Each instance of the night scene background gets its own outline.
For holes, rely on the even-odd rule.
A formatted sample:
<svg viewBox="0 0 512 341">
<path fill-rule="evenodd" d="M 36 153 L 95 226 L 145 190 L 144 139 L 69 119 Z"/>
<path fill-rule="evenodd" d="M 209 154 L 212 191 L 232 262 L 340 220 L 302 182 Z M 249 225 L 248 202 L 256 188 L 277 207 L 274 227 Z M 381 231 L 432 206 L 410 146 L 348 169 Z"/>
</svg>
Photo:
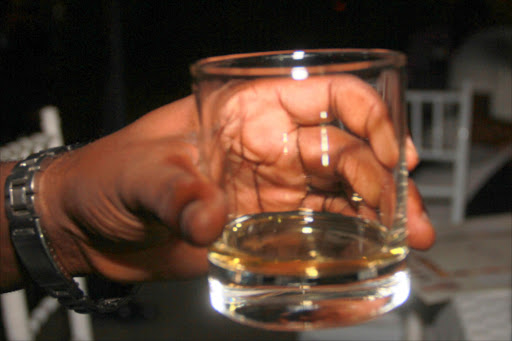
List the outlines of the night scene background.
<svg viewBox="0 0 512 341">
<path fill-rule="evenodd" d="M 199 58 L 215 55 L 268 50 L 349 47 L 372 47 L 396 49 L 409 54 L 409 86 L 439 88 L 445 87 L 446 64 L 451 52 L 469 35 L 487 27 L 512 23 L 512 2 L 504 0 L 460 0 L 388 1 L 371 0 L 269 1 L 153 1 L 115 0 L 107 1 L 53 0 L 8 0 L 0 5 L 2 20 L 0 31 L 0 65 L 2 84 L 2 118 L 0 144 L 38 129 L 37 109 L 47 104 L 57 105 L 61 112 L 66 143 L 90 140 L 117 129 L 152 109 L 191 93 L 189 65 Z"/>
</svg>

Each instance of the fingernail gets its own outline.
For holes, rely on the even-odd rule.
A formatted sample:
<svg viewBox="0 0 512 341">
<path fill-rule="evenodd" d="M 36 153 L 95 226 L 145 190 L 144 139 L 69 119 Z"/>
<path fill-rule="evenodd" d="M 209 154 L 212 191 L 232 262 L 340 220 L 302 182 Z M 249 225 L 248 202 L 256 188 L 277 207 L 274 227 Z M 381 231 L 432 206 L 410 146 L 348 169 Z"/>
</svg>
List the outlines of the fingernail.
<svg viewBox="0 0 512 341">
<path fill-rule="evenodd" d="M 410 136 L 407 136 L 406 139 L 406 152 L 410 153 L 411 157 L 412 155 L 416 156 L 418 155 L 417 152 L 416 148 L 412 139 Z"/>
<path fill-rule="evenodd" d="M 410 170 L 416 167 L 419 161 L 419 156 L 416 148 L 410 136 L 406 136 L 405 147 L 405 151 L 408 168 Z"/>
<path fill-rule="evenodd" d="M 424 210 L 421 216 L 421 220 L 431 225 L 431 221 L 429 216 L 427 212 L 425 211 Z"/>
<path fill-rule="evenodd" d="M 193 217 L 192 214 L 194 202 L 192 202 L 183 208 L 182 213 L 181 211 L 179 223 L 182 236 L 182 238 L 188 241 L 192 241 L 191 231 L 190 231 L 192 227 L 191 225 L 191 221 Z"/>
</svg>

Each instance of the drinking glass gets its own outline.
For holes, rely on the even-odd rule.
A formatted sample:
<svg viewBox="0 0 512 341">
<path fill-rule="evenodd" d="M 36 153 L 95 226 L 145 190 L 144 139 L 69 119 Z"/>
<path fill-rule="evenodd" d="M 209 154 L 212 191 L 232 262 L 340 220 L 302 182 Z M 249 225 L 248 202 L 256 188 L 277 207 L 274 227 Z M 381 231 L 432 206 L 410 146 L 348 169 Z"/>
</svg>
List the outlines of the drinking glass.
<svg viewBox="0 0 512 341">
<path fill-rule="evenodd" d="M 353 325 L 378 317 L 403 303 L 409 295 L 410 280 L 405 261 L 407 255 L 405 206 L 408 174 L 405 163 L 404 67 L 407 59 L 400 52 L 372 49 L 322 49 L 241 54 L 206 58 L 192 65 L 193 87 L 199 110 L 201 128 L 199 138 L 202 170 L 225 191 L 229 214 L 223 234 L 209 249 L 209 283 L 211 304 L 215 310 L 238 322 L 267 329 L 289 331 Z"/>
</svg>

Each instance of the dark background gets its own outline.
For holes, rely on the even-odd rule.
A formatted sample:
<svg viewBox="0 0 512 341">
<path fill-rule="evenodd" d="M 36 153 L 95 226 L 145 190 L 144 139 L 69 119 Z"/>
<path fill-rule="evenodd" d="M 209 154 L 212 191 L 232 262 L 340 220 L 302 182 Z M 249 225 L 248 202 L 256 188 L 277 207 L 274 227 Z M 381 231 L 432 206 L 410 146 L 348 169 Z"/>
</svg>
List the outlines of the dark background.
<svg viewBox="0 0 512 341">
<path fill-rule="evenodd" d="M 504 0 L 482 0 L 460 1 L 456 0 L 390 1 L 371 0 L 265 1 L 205 1 L 65 0 L 60 1 L 10 0 L 1 3 L 2 23 L 0 34 L 0 68 L 2 83 L 0 144 L 38 129 L 37 109 L 46 104 L 56 104 L 61 110 L 66 143 L 90 140 L 117 129 L 152 109 L 190 93 L 189 65 L 197 59 L 213 55 L 266 50 L 338 47 L 375 47 L 396 49 L 409 53 L 409 85 L 424 87 L 444 87 L 446 62 L 450 54 L 468 35 L 489 26 L 512 23 L 512 2 Z"/>
</svg>

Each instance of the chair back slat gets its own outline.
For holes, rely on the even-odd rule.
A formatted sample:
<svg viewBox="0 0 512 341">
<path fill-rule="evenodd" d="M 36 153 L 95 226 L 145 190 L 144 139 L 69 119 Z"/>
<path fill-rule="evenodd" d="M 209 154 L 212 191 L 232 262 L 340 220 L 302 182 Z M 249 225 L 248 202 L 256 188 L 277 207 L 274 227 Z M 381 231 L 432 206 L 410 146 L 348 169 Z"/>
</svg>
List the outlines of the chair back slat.
<svg viewBox="0 0 512 341">
<path fill-rule="evenodd" d="M 410 117 L 411 125 L 411 132 L 414 143 L 417 147 L 419 154 L 423 148 L 423 126 L 422 122 L 423 118 L 421 114 L 421 110 L 422 102 L 416 100 L 411 103 L 411 113 Z"/>
<path fill-rule="evenodd" d="M 439 159 L 444 161 L 453 159 L 455 154 L 459 153 L 466 142 L 470 133 L 472 94 L 470 86 L 459 91 L 451 90 L 442 91 L 440 90 L 408 90 L 406 96 L 409 112 L 408 118 L 410 123 L 411 135 L 421 157 L 429 159 Z"/>
<path fill-rule="evenodd" d="M 13 161 L 23 159 L 29 156 L 30 154 L 38 152 L 42 150 L 60 146 L 64 144 L 64 141 L 61 127 L 60 114 L 58 108 L 54 106 L 45 106 L 39 111 L 41 131 L 32 134 L 28 136 L 21 137 L 14 141 L 0 147 L 0 161 Z"/>
<path fill-rule="evenodd" d="M 432 144 L 432 149 L 434 153 L 439 154 L 443 154 L 444 138 L 444 122 L 445 120 L 444 115 L 445 103 L 444 99 L 440 96 L 436 96 L 433 101 L 432 116 L 432 128 L 431 130 L 432 134 L 431 138 Z"/>
<path fill-rule="evenodd" d="M 467 82 L 462 89 L 454 90 L 407 90 L 406 97 L 411 134 L 421 160 L 426 161 L 432 161 L 436 163 L 451 163 L 451 171 L 448 184 L 438 184 L 431 179 L 442 179 L 430 171 L 428 182 L 420 183 L 418 177 L 414 178 L 423 196 L 428 197 L 443 197 L 452 199 L 451 222 L 461 222 L 465 213 L 465 199 L 469 168 L 469 156 L 472 110 L 472 86 Z"/>
</svg>

